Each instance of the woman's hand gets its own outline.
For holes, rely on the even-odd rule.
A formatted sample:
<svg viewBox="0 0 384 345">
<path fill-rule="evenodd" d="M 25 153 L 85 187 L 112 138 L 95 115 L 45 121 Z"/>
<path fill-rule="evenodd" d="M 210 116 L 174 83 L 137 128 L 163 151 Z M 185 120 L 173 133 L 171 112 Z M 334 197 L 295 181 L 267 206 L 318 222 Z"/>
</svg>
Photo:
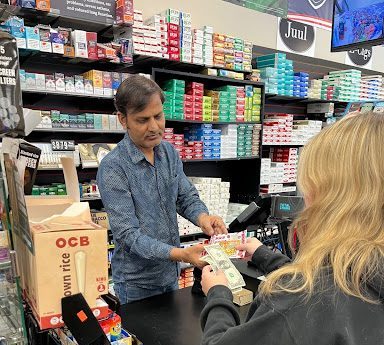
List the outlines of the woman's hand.
<svg viewBox="0 0 384 345">
<path fill-rule="evenodd" d="M 226 277 L 223 271 L 221 270 L 220 270 L 216 272 L 213 271 L 210 265 L 203 267 L 202 274 L 202 279 L 201 283 L 202 285 L 202 289 L 205 295 L 207 295 L 209 290 L 213 287 L 219 285 L 221 285 L 228 286 L 228 282 Z"/>
<path fill-rule="evenodd" d="M 246 243 L 245 244 L 241 244 L 236 247 L 237 250 L 245 250 L 247 254 L 246 256 L 253 256 L 254 252 L 261 246 L 263 245 L 258 239 L 254 237 L 255 238 L 248 238 Z"/>
</svg>

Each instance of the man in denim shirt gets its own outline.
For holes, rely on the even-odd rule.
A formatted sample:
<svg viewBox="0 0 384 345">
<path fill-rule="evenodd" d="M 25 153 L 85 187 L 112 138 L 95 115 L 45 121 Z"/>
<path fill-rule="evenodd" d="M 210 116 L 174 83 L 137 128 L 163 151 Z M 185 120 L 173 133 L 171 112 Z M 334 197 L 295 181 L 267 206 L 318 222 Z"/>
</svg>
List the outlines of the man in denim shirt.
<svg viewBox="0 0 384 345">
<path fill-rule="evenodd" d="M 142 76 L 134 75 L 123 81 L 117 92 L 115 104 L 120 122 L 128 132 L 116 148 L 103 159 L 98 170 L 97 181 L 103 202 L 108 214 L 115 245 L 112 261 L 112 268 L 115 291 L 122 304 L 178 289 L 178 278 L 180 271 L 179 262 L 189 262 L 200 268 L 205 264 L 199 260 L 204 246 L 198 245 L 187 248 L 180 248 L 180 243 L 177 219 L 178 213 L 200 227 L 205 234 L 210 235 L 228 232 L 221 218 L 209 215 L 206 205 L 199 198 L 197 190 L 184 174 L 182 163 L 177 152 L 172 145 L 161 140 L 166 126 L 163 111 L 164 95 L 156 83 Z"/>
</svg>

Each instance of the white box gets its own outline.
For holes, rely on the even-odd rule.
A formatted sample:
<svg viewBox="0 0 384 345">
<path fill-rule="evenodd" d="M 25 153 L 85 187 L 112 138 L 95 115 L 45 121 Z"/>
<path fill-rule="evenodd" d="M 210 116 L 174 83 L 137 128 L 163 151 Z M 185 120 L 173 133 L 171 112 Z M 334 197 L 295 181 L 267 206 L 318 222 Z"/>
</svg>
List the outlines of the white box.
<svg viewBox="0 0 384 345">
<path fill-rule="evenodd" d="M 86 31 L 80 30 L 76 30 L 72 31 L 72 41 L 75 48 L 75 56 L 78 57 L 84 58 L 88 58 L 87 41 L 86 35 Z"/>
<path fill-rule="evenodd" d="M 45 80 L 45 74 L 43 74 L 35 73 L 36 87 L 37 90 L 44 90 L 46 89 Z"/>
<path fill-rule="evenodd" d="M 45 52 L 52 53 L 52 46 L 51 42 L 40 41 L 40 51 Z"/>
<path fill-rule="evenodd" d="M 54 53 L 63 55 L 64 53 L 64 45 L 59 43 L 52 43 L 52 52 Z"/>
</svg>

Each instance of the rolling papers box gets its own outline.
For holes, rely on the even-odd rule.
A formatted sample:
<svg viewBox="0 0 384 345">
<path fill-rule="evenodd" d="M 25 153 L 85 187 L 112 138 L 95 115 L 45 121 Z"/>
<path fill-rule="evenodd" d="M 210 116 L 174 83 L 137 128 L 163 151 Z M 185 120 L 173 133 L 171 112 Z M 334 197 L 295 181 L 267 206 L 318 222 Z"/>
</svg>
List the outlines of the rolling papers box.
<svg viewBox="0 0 384 345">
<path fill-rule="evenodd" d="M 77 174 L 73 159 L 65 157 L 62 161 L 68 196 L 29 196 L 25 198 L 34 251 L 30 251 L 21 239 L 16 236 L 18 259 L 22 277 L 21 282 L 24 295 L 30 304 L 41 329 L 53 328 L 62 326 L 61 313 L 61 298 L 82 292 L 91 308 L 95 308 L 94 313 L 98 318 L 107 315 L 107 307 L 98 305 L 97 300 L 99 296 L 108 292 L 107 234 L 107 229 L 93 223 L 88 203 L 80 202 Z"/>
</svg>

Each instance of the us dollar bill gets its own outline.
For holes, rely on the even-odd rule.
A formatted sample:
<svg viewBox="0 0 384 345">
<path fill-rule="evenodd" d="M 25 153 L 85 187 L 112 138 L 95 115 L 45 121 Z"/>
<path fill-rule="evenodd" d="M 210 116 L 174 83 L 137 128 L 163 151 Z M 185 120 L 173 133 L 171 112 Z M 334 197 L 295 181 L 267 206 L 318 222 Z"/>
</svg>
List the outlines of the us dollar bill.
<svg viewBox="0 0 384 345">
<path fill-rule="evenodd" d="M 218 270 L 218 269 L 214 260 L 208 255 L 206 255 L 202 257 L 201 256 L 200 260 L 206 262 L 211 266 L 212 270 L 216 273 Z"/>
<path fill-rule="evenodd" d="M 233 292 L 241 290 L 242 287 L 245 286 L 245 282 L 241 274 L 233 264 L 228 256 L 224 251 L 220 244 L 214 244 L 212 245 L 205 246 L 205 249 L 208 254 L 205 259 L 209 256 L 209 261 L 204 260 L 211 264 L 210 261 L 214 263 L 215 268 L 223 271 L 228 281 L 229 287 Z"/>
</svg>

